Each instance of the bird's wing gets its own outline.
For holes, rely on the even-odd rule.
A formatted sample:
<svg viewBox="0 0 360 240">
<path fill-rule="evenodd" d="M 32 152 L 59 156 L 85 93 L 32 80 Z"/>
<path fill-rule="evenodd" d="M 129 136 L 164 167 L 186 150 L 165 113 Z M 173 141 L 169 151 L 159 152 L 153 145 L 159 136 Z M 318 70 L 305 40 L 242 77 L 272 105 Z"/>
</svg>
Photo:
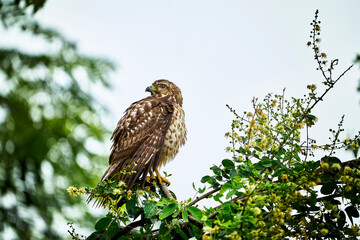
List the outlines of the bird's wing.
<svg viewBox="0 0 360 240">
<path fill-rule="evenodd" d="M 109 168 L 104 175 L 102 181 L 113 175 L 118 174 L 118 179 L 124 181 L 127 185 L 129 190 L 133 185 L 141 176 L 145 177 L 154 163 L 160 157 L 163 146 L 166 133 L 172 120 L 174 108 L 172 103 L 164 99 L 160 99 L 154 96 L 149 97 L 134 103 L 127 109 L 123 118 L 121 118 L 112 136 L 113 143 L 112 150 L 109 160 Z"/>
</svg>

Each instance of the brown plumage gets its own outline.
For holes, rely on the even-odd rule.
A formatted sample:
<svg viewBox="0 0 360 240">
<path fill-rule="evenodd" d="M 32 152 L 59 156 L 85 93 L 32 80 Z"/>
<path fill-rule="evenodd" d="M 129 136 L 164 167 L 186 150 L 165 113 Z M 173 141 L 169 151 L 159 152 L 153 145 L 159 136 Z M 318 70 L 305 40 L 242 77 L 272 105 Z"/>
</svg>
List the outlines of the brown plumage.
<svg viewBox="0 0 360 240">
<path fill-rule="evenodd" d="M 109 166 L 100 181 L 114 177 L 118 181 L 123 181 L 126 185 L 127 190 L 131 189 L 139 179 L 142 187 L 148 174 L 152 176 L 156 173 L 159 181 L 168 181 L 159 175 L 158 168 L 164 165 L 175 157 L 179 150 L 180 146 L 184 145 L 186 138 L 185 116 L 182 107 L 183 101 L 180 90 L 176 85 L 169 81 L 165 80 L 158 80 L 145 90 L 151 92 L 151 96 L 145 98 L 139 101 L 135 102 L 125 111 L 125 115 L 120 119 L 114 132 L 111 138 L 113 142 L 109 159 Z M 90 201 L 94 196 L 89 196 Z"/>
</svg>

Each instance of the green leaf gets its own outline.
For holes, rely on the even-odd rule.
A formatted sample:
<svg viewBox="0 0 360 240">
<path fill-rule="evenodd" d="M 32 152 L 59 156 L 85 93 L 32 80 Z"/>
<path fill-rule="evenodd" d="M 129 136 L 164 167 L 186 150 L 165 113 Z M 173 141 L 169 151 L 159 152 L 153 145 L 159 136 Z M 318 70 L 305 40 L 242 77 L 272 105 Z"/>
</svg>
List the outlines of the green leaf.
<svg viewBox="0 0 360 240">
<path fill-rule="evenodd" d="M 345 210 L 349 217 L 350 216 L 356 218 L 360 217 L 359 216 L 359 213 L 357 209 L 353 206 L 352 205 L 347 207 L 346 206 Z"/>
<path fill-rule="evenodd" d="M 275 156 L 276 159 L 280 160 L 281 159 L 281 155 L 282 155 L 287 151 L 283 148 L 279 149 Z"/>
<path fill-rule="evenodd" d="M 273 162 L 270 160 L 262 160 L 258 163 L 261 165 L 266 168 L 271 167 Z"/>
<path fill-rule="evenodd" d="M 198 228 L 195 224 L 190 224 L 191 228 L 189 229 L 190 235 L 191 236 L 195 236 L 190 239 L 192 240 L 201 239 L 202 237 L 202 233 L 203 233 L 202 229 Z"/>
<path fill-rule="evenodd" d="M 254 147 L 254 149 L 260 152 L 264 152 L 263 151 L 260 147 L 255 146 L 257 147 Z"/>
<path fill-rule="evenodd" d="M 167 198 L 163 198 L 155 203 L 157 204 L 157 205 L 161 207 L 162 206 L 167 205 L 172 203 L 172 201 Z"/>
<path fill-rule="evenodd" d="M 194 181 L 192 184 L 193 189 L 196 191 L 197 191 Z"/>
<path fill-rule="evenodd" d="M 126 209 L 129 215 L 129 216 L 134 217 L 136 216 L 139 210 L 139 207 L 136 206 L 137 199 L 136 198 L 132 198 L 132 199 L 126 202 Z"/>
<path fill-rule="evenodd" d="M 186 222 L 188 222 L 188 213 L 186 209 L 183 209 L 182 214 L 182 219 Z"/>
<path fill-rule="evenodd" d="M 169 228 L 166 225 L 166 223 L 162 223 L 160 226 L 159 231 L 159 239 L 171 239 L 169 235 L 168 235 L 170 231 L 169 232 Z"/>
<path fill-rule="evenodd" d="M 196 207 L 192 206 L 188 206 L 187 209 L 192 216 L 198 221 L 201 222 L 202 216 L 202 211 Z"/>
<path fill-rule="evenodd" d="M 310 206 L 312 207 L 316 207 L 315 206 L 317 202 L 317 194 L 315 193 L 311 193 L 310 200 L 309 198 L 310 202 Z"/>
<path fill-rule="evenodd" d="M 169 216 L 177 209 L 178 205 L 177 203 L 173 203 L 165 207 L 162 211 L 159 216 L 160 221 L 161 220 Z"/>
<path fill-rule="evenodd" d="M 226 202 L 222 204 L 222 209 L 225 214 L 230 214 L 232 212 L 232 208 L 237 204 L 235 204 L 231 202 Z"/>
<path fill-rule="evenodd" d="M 117 223 L 115 222 L 117 221 L 113 221 L 107 231 L 107 233 L 109 237 L 110 238 L 114 237 L 119 231 L 119 227 Z"/>
<path fill-rule="evenodd" d="M 155 215 L 158 208 L 157 204 L 154 202 L 150 202 L 148 203 L 144 206 L 144 210 L 145 216 L 146 218 L 150 218 L 154 216 Z"/>
<path fill-rule="evenodd" d="M 343 228 L 344 224 L 345 226 L 346 221 L 346 217 L 344 212 L 342 211 L 340 211 L 339 214 L 340 217 L 338 221 L 337 222 L 339 228 Z"/>
<path fill-rule="evenodd" d="M 221 169 L 219 167 L 215 166 L 214 166 L 210 168 L 214 173 L 216 175 L 220 175 L 221 173 Z"/>
<path fill-rule="evenodd" d="M 221 187 L 220 192 L 222 194 L 228 190 L 233 188 L 232 184 L 228 182 L 226 183 Z"/>
<path fill-rule="evenodd" d="M 309 114 L 308 113 L 307 118 L 308 122 L 312 125 L 316 124 L 315 123 L 314 120 L 317 118 L 313 115 Z"/>
<path fill-rule="evenodd" d="M 343 196 L 348 199 L 350 200 L 354 200 L 358 199 L 357 193 L 357 189 L 355 188 L 354 187 L 351 191 L 345 192 L 345 194 Z"/>
<path fill-rule="evenodd" d="M 101 218 L 95 225 L 95 229 L 98 231 L 104 231 L 109 225 L 112 220 L 110 217 L 103 217 L 105 218 Z"/>
<path fill-rule="evenodd" d="M 238 191 L 234 194 L 238 197 L 240 197 L 244 195 L 244 193 L 239 191 Z"/>
<path fill-rule="evenodd" d="M 238 172 L 234 169 L 230 170 L 230 178 L 232 178 L 236 176 L 238 176 Z"/>
<path fill-rule="evenodd" d="M 223 179 L 221 175 L 217 176 L 214 178 L 219 181 L 223 181 L 221 180 Z"/>
<path fill-rule="evenodd" d="M 340 164 L 342 163 L 340 159 L 336 157 L 332 157 L 326 156 L 321 159 L 321 160 L 326 162 L 328 163 L 332 163 L 330 164 L 336 163 Z"/>
<path fill-rule="evenodd" d="M 327 195 L 331 194 L 336 190 L 337 186 L 334 182 L 326 182 L 321 188 L 321 190 L 320 190 L 322 194 Z"/>
<path fill-rule="evenodd" d="M 228 199 L 232 197 L 237 191 L 238 190 L 234 189 L 230 191 L 229 191 L 226 196 L 226 199 Z"/>
<path fill-rule="evenodd" d="M 223 203 L 222 202 L 220 198 L 223 197 L 223 194 L 219 193 L 217 193 L 217 194 L 213 196 L 213 198 L 215 201 Z"/>
<path fill-rule="evenodd" d="M 176 218 L 179 214 L 180 213 L 180 209 L 178 207 L 175 212 L 172 216 L 172 218 Z"/>
<path fill-rule="evenodd" d="M 225 168 L 230 169 L 234 169 L 235 167 L 235 166 L 234 162 L 228 159 L 226 159 L 222 161 L 222 164 Z"/>
<path fill-rule="evenodd" d="M 85 239 L 88 240 L 95 240 L 100 239 L 100 238 L 103 234 L 100 233 L 96 231 L 97 232 L 94 232 Z"/>
<path fill-rule="evenodd" d="M 240 177 L 243 178 L 249 178 L 250 177 L 250 173 L 248 171 L 241 169 L 240 168 L 239 172 L 238 172 Z"/>
<path fill-rule="evenodd" d="M 295 152 L 293 156 L 296 160 L 297 162 L 301 162 L 301 159 L 297 153 Z"/>
<path fill-rule="evenodd" d="M 244 148 L 242 147 L 241 147 L 237 150 L 235 151 L 242 154 L 246 154 L 246 152 Z"/>
<path fill-rule="evenodd" d="M 188 240 L 188 238 L 185 233 L 181 230 L 179 226 L 178 225 L 175 229 L 175 230 L 183 239 Z"/>
<path fill-rule="evenodd" d="M 203 183 L 207 182 L 210 178 L 211 177 L 207 175 L 205 176 L 201 179 L 201 182 Z"/>
<path fill-rule="evenodd" d="M 202 188 L 197 189 L 199 190 L 197 191 L 201 194 L 205 192 L 206 188 L 206 186 Z"/>
</svg>

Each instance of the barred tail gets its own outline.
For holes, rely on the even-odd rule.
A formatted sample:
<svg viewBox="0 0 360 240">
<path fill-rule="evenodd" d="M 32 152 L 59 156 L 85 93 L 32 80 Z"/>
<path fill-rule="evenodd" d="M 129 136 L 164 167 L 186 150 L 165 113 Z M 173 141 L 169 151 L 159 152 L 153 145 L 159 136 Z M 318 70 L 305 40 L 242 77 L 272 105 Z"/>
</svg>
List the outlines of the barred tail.
<svg viewBox="0 0 360 240">
<path fill-rule="evenodd" d="M 119 164 L 113 164 L 108 167 L 108 168 L 95 188 L 96 189 L 100 183 L 101 182 L 106 180 L 110 178 L 115 174 Z M 95 197 L 93 193 L 91 193 L 87 199 L 87 203 L 89 203 L 95 198 L 96 198 L 94 203 L 93 206 L 97 207 L 101 206 L 105 207 L 107 200 L 107 199 L 99 197 Z"/>
</svg>

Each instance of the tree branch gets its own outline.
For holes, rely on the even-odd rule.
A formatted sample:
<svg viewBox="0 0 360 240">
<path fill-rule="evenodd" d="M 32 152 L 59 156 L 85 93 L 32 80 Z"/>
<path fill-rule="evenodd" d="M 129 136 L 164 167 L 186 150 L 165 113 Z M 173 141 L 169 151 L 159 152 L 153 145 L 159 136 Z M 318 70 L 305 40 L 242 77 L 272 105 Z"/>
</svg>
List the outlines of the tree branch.
<svg viewBox="0 0 360 240">
<path fill-rule="evenodd" d="M 167 187 L 167 186 L 165 182 L 162 182 L 160 185 L 161 188 L 165 196 L 170 200 L 174 200 L 174 198 Z"/>
<path fill-rule="evenodd" d="M 118 232 L 115 236 L 110 239 L 115 240 L 116 240 L 122 236 L 126 235 L 127 233 L 137 227 L 142 226 L 145 224 L 146 220 L 147 219 L 143 219 L 139 220 L 135 222 L 133 222 L 129 224 Z"/>
<path fill-rule="evenodd" d="M 191 206 L 203 199 L 206 198 L 216 192 L 220 190 L 221 188 L 222 187 L 217 187 L 219 188 L 214 189 L 211 191 L 202 195 L 197 197 L 186 206 Z"/>
<path fill-rule="evenodd" d="M 189 222 L 190 222 L 196 225 L 197 227 L 202 228 L 203 227 L 203 223 L 197 221 L 193 216 L 189 215 L 188 216 Z"/>
</svg>

